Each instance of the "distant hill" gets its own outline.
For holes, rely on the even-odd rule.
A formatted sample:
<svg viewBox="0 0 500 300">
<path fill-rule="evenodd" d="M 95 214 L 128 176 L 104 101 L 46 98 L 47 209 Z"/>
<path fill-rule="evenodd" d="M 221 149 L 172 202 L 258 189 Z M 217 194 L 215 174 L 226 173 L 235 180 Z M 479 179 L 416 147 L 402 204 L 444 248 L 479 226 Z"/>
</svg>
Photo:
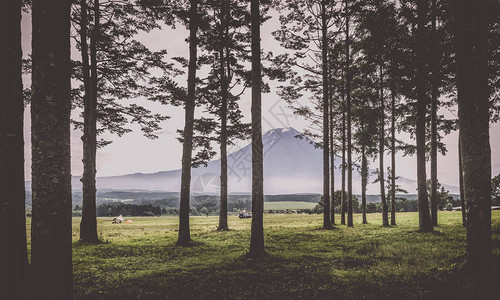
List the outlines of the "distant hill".
<svg viewBox="0 0 500 300">
<path fill-rule="evenodd" d="M 279 194 L 322 193 L 322 149 L 315 148 L 311 140 L 305 137 L 298 131 L 290 127 L 273 129 L 263 134 L 264 158 L 264 191 L 266 195 Z M 138 173 L 119 176 L 103 177 L 97 177 L 97 188 L 101 191 L 106 189 L 121 190 L 140 190 L 176 192 L 180 190 L 180 170 L 172 170 L 146 174 Z M 228 157 L 228 188 L 230 193 L 249 193 L 251 189 L 251 145 L 247 143 L 244 147 L 229 149 L 232 153 Z M 192 168 L 192 193 L 219 193 L 220 159 L 208 163 L 207 167 Z M 399 177 L 398 184 L 413 194 L 416 190 L 416 180 Z M 355 171 L 353 175 L 353 193 L 361 194 L 359 173 Z M 73 190 L 81 190 L 81 176 L 73 176 L 72 181 Z M 369 184 L 366 193 L 376 195 L 379 191 L 379 184 Z M 340 189 L 341 179 L 340 167 L 335 172 L 335 181 L 336 189 Z M 458 187 L 444 186 L 452 193 L 458 193 Z M 336 156 L 336 166 L 340 164 L 341 158 Z M 28 190 L 31 182 L 27 182 Z"/>
<path fill-rule="evenodd" d="M 140 190 L 105 190 L 97 192 L 96 199 L 98 205 L 105 203 L 116 202 L 120 202 L 134 204 L 149 204 L 160 205 L 178 208 L 180 194 L 177 192 L 167 192 Z M 273 202 L 291 202 L 312 203 L 317 204 L 321 198 L 321 194 L 311 194 L 304 193 L 300 194 L 284 194 L 264 195 L 264 200 L 266 203 Z M 228 196 L 228 202 L 231 203 L 241 202 L 251 206 L 251 193 L 230 193 Z M 192 196 L 192 203 L 211 201 L 219 202 L 219 194 L 202 194 L 194 193 Z M 82 192 L 78 190 L 73 190 L 72 197 L 73 206 L 82 204 Z M 407 200 L 417 200 L 417 194 L 397 194 L 397 198 L 403 198 Z M 367 203 L 373 203 L 380 202 L 380 195 L 367 195 Z M 32 206 L 32 195 L 30 191 L 26 191 L 26 205 Z M 455 199 L 459 199 L 459 195 L 451 194 Z M 361 195 L 357 194 L 355 195 L 361 202 Z"/>
</svg>

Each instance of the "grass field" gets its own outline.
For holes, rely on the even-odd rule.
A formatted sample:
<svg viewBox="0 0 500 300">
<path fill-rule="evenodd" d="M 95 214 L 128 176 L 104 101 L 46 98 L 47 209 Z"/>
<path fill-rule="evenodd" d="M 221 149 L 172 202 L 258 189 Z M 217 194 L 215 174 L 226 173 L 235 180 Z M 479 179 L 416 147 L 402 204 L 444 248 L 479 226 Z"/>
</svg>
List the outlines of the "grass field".
<svg viewBox="0 0 500 300">
<path fill-rule="evenodd" d="M 264 202 L 264 210 L 283 210 L 290 209 L 288 210 L 308 209 L 312 209 L 318 204 L 313 202 L 293 201 L 277 201 L 275 202 Z"/>
<path fill-rule="evenodd" d="M 368 214 L 368 225 L 361 225 L 360 215 L 355 215 L 355 228 L 339 226 L 333 230 L 320 230 L 323 215 L 265 215 L 265 236 L 267 256 L 257 260 L 248 259 L 245 255 L 248 250 L 251 220 L 230 216 L 229 221 L 231 232 L 216 232 L 217 217 L 191 217 L 192 246 L 186 247 L 175 246 L 178 217 L 133 217 L 133 224 L 111 224 L 110 218 L 98 218 L 98 228 L 104 243 L 92 246 L 77 243 L 80 218 L 73 218 L 73 232 L 74 294 L 76 299 L 183 299 L 187 298 L 206 299 L 284 299 L 293 298 L 322 299 L 330 298 L 341 299 L 465 299 L 498 299 L 500 283 L 499 269 L 500 251 L 500 211 L 493 211 L 493 224 L 494 272 L 489 278 L 468 277 L 461 267 L 465 247 L 465 230 L 461 225 L 461 212 L 440 212 L 439 219 L 441 224 L 434 233 L 418 233 L 418 213 L 397 213 L 398 227 L 382 228 L 380 214 Z"/>
</svg>

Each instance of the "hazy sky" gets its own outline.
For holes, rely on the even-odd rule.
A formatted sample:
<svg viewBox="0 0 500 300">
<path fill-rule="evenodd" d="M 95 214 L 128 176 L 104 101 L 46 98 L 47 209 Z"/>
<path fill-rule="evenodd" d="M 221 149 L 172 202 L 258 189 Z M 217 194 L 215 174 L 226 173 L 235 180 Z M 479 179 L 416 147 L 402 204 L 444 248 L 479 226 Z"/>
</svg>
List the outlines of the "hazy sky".
<svg viewBox="0 0 500 300">
<path fill-rule="evenodd" d="M 182 145 L 176 140 L 177 135 L 176 131 L 184 126 L 184 112 L 182 108 L 162 105 L 139 99 L 138 101 L 154 111 L 168 115 L 172 118 L 162 123 L 163 130 L 157 133 L 160 137 L 155 140 L 149 140 L 143 137 L 138 126 L 129 126 L 135 131 L 120 138 L 109 134 L 103 137 L 114 141 L 111 145 L 99 150 L 97 156 L 97 176 L 109 176 L 140 172 L 147 173 L 181 168 Z M 264 132 L 272 128 L 291 127 L 301 131 L 308 126 L 308 122 L 299 117 L 293 116 L 291 111 L 284 102 L 276 95 L 275 84 L 271 83 L 271 93 L 263 94 L 262 100 L 263 110 L 263 126 Z M 139 39 L 153 50 L 167 49 L 170 57 L 183 56 L 188 52 L 188 46 L 185 41 L 187 31 L 179 27 L 175 30 L 170 29 L 156 30 L 147 34 L 141 34 Z M 441 183 L 458 186 L 458 153 L 457 149 L 458 133 L 454 132 L 443 139 L 449 151 L 446 156 L 438 156 L 438 178 Z M 492 170 L 493 176 L 500 172 L 500 124 L 495 124 L 490 131 L 490 136 L 492 155 Z M 81 175 L 83 169 L 81 161 L 82 157 L 82 150 L 81 133 L 77 131 L 72 131 L 72 175 Z M 416 157 L 403 157 L 398 153 L 397 158 L 397 174 L 411 179 L 416 179 Z M 273 18 L 262 27 L 262 46 L 265 51 L 279 50 L 279 46 L 270 33 L 278 26 L 277 18 Z M 26 177 L 29 181 L 31 170 L 30 114 L 28 107 L 25 113 L 25 162 Z M 29 16 L 23 15 L 22 25 L 23 33 L 23 50 L 25 56 L 30 53 L 31 22 Z M 242 98 L 240 106 L 247 122 L 250 117 L 250 94 L 248 91 Z M 239 145 L 244 146 L 250 141 L 237 141 Z M 409 135 L 403 135 L 399 137 L 409 142 Z M 76 60 L 79 54 L 75 50 L 72 55 Z M 25 84 L 29 84 L 29 77 L 23 77 Z M 370 166 L 374 168 L 379 164 L 373 161 Z M 179 82 L 186 82 L 187 78 L 178 78 Z M 390 164 L 389 152 L 385 163 Z M 308 99 L 302 99 L 300 103 L 306 103 Z M 196 115 L 203 114 L 198 108 Z M 452 115 L 448 112 L 441 112 L 448 116 Z"/>
</svg>

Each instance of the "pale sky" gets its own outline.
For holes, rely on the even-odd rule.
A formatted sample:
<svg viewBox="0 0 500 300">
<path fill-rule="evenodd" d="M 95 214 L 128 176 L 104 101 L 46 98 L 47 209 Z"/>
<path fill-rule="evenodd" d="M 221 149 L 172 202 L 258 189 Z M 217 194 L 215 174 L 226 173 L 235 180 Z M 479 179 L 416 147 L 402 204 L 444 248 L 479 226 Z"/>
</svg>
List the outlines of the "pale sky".
<svg viewBox="0 0 500 300">
<path fill-rule="evenodd" d="M 143 137 L 138 126 L 129 125 L 134 131 L 120 138 L 116 136 L 108 135 L 103 137 L 114 141 L 111 145 L 99 150 L 97 154 L 97 176 L 108 176 L 135 173 L 150 173 L 177 169 L 181 167 L 182 146 L 176 139 L 177 135 L 176 131 L 184 126 L 184 110 L 179 107 L 165 106 L 142 99 L 135 99 L 153 111 L 169 115 L 170 119 L 162 123 L 163 130 L 157 133 L 159 138 L 155 140 L 149 140 Z M 299 117 L 292 116 L 292 112 L 276 93 L 276 83 L 271 83 L 271 93 L 263 94 L 262 100 L 263 110 L 263 128 L 264 132 L 273 128 L 288 127 L 293 127 L 299 131 L 305 130 L 309 122 Z M 185 41 L 187 32 L 181 25 L 175 30 L 170 29 L 156 30 L 147 34 L 141 34 L 139 39 L 153 50 L 168 49 L 169 57 L 184 56 L 188 51 L 188 46 Z M 438 178 L 441 183 L 458 186 L 458 153 L 457 149 L 458 133 L 454 131 L 443 140 L 449 150 L 446 156 L 438 155 Z M 500 172 L 500 123 L 491 126 L 490 135 L 492 158 L 492 171 L 493 177 Z M 81 132 L 72 131 L 72 175 L 81 175 L 83 170 L 82 161 L 82 151 Z M 396 171 L 398 175 L 411 179 L 416 179 L 416 157 L 403 157 L 398 152 Z M 264 51 L 279 50 L 279 44 L 275 41 L 271 34 L 278 24 L 277 18 L 272 18 L 262 27 L 262 46 Z M 30 119 L 29 106 L 25 113 L 25 165 L 26 179 L 30 180 L 31 164 Z M 23 43 L 23 50 L 25 57 L 30 51 L 31 24 L 29 16 L 23 15 L 22 25 Z M 239 104 L 247 122 L 250 117 L 250 93 L 246 92 Z M 238 145 L 245 146 L 250 141 L 238 141 Z M 30 83 L 29 77 L 23 76 L 25 85 Z M 186 82 L 187 78 L 177 78 L 179 83 Z M 399 137 L 409 142 L 409 138 L 406 134 Z M 388 166 L 390 162 L 388 151 L 385 162 Z M 378 162 L 371 162 L 371 168 L 378 166 Z M 73 51 L 72 55 L 75 59 L 79 53 Z M 302 99 L 301 103 L 307 102 L 307 99 Z M 200 115 L 199 108 L 195 114 Z M 447 111 L 444 115 L 450 115 Z"/>
</svg>

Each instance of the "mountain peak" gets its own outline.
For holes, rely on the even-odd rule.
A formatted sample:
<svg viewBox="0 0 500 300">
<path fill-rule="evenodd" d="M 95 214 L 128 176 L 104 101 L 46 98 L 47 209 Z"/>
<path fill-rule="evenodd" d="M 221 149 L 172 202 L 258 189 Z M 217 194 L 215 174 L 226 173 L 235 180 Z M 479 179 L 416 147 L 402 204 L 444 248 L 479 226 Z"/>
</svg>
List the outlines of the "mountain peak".
<svg viewBox="0 0 500 300">
<path fill-rule="evenodd" d="M 269 134 L 278 133 L 290 133 L 299 134 L 301 133 L 292 127 L 284 127 L 282 128 L 275 128 L 268 130 L 265 134 L 264 132 L 264 136 Z"/>
<path fill-rule="evenodd" d="M 296 137 L 303 134 L 291 127 L 269 129 L 262 138 L 264 162 L 264 189 L 267 194 L 300 193 L 308 192 L 320 193 L 323 188 L 323 156 L 322 149 L 314 147 L 306 136 L 301 139 Z M 138 173 L 121 176 L 105 177 L 99 177 L 97 181 L 98 189 L 133 189 L 178 191 L 180 187 L 181 170 L 173 170 L 147 174 Z M 252 173 L 252 144 L 247 144 L 228 155 L 228 187 L 230 192 L 250 192 L 252 187 L 251 177 Z M 217 193 L 221 190 L 211 181 L 220 177 L 220 160 L 213 160 L 208 163 L 206 167 L 192 169 L 193 192 Z M 337 156 L 334 179 L 336 190 L 341 186 L 341 180 L 340 160 Z M 407 190 L 415 190 L 415 181 L 400 178 L 398 182 Z M 353 173 L 353 187 L 355 193 L 360 191 L 360 180 L 358 172 Z M 378 184 L 370 184 L 368 188 L 368 194 L 376 194 L 378 190 Z M 81 187 L 80 177 L 73 177 L 73 187 Z"/>
<path fill-rule="evenodd" d="M 283 128 L 275 128 L 268 131 L 263 135 L 262 140 L 265 148 L 269 149 L 275 145 L 279 142 L 283 140 L 291 140 L 295 139 L 296 136 L 301 135 L 301 133 L 291 127 L 287 127 Z"/>
<path fill-rule="evenodd" d="M 279 136 L 284 137 L 282 136 L 294 137 L 298 135 L 302 135 L 302 133 L 301 133 L 292 127 L 286 127 L 282 128 L 275 128 L 268 131 L 263 134 L 263 139 L 269 138 L 275 136 Z"/>
</svg>

